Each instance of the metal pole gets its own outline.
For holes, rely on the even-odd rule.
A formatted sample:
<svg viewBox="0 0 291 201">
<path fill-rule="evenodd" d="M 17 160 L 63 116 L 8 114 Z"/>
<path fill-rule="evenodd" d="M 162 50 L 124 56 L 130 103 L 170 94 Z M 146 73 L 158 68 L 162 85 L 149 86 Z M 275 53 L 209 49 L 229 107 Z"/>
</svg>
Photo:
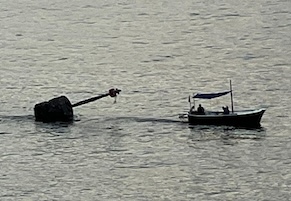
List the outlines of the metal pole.
<svg viewBox="0 0 291 201">
<path fill-rule="evenodd" d="M 231 79 L 230 81 L 230 88 L 231 102 L 231 108 L 233 114 L 234 112 L 234 108 L 233 99 L 232 86 Z"/>
<path fill-rule="evenodd" d="M 74 104 L 72 104 L 72 107 L 76 107 L 81 105 L 89 103 L 102 98 L 110 95 L 109 94 L 109 93 L 105 94 L 104 94 L 91 98 L 78 102 Z"/>
<path fill-rule="evenodd" d="M 192 107 L 191 102 L 191 98 L 189 94 L 188 101 L 190 105 L 190 111 Z"/>
<path fill-rule="evenodd" d="M 104 94 L 94 97 L 78 102 L 74 104 L 72 104 L 72 107 L 75 107 L 85 104 L 92 102 L 107 96 L 116 97 L 118 93 L 122 91 L 118 89 L 110 89 L 108 93 Z"/>
</svg>

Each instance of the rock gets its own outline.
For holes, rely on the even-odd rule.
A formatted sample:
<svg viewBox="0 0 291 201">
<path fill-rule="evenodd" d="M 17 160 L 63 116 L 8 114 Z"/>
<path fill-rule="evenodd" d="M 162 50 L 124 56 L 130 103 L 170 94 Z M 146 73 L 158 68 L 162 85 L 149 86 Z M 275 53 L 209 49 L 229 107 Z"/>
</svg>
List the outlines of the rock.
<svg viewBox="0 0 291 201">
<path fill-rule="evenodd" d="M 71 104 L 71 103 L 67 97 L 63 96 L 51 99 L 51 100 L 39 103 L 35 105 L 34 110 L 35 117 L 35 121 L 46 122 L 55 122 L 59 121 L 64 122 L 68 122 L 73 121 L 73 107 L 75 107 L 89 103 L 97 100 L 107 96 L 114 97 L 115 97 L 119 94 L 121 90 L 117 89 L 110 89 L 108 93 L 103 94 L 84 100 L 81 101 L 74 104 Z"/>
<path fill-rule="evenodd" d="M 36 104 L 34 108 L 35 118 L 36 121 L 47 122 L 54 122 L 59 121 L 66 122 L 73 121 L 73 110 L 72 105 L 68 98 L 64 96 L 59 96 L 61 97 L 54 98 L 48 101 L 43 102 Z"/>
</svg>

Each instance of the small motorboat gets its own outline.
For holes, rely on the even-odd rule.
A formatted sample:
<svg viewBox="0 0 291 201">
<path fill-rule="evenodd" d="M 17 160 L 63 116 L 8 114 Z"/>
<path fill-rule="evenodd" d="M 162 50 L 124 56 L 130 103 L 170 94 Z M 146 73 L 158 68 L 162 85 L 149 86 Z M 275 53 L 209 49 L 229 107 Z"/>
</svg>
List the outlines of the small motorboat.
<svg viewBox="0 0 291 201">
<path fill-rule="evenodd" d="M 187 115 L 189 124 L 194 125 L 222 125 L 238 127 L 244 127 L 257 128 L 261 127 L 260 123 L 263 115 L 267 108 L 252 109 L 246 110 L 237 110 L 239 111 L 234 110 L 233 97 L 231 81 L 230 79 L 230 90 L 221 92 L 211 93 L 197 93 L 192 96 L 194 100 L 194 107 L 191 106 L 191 97 L 189 96 L 190 109 Z M 205 111 L 203 107 L 199 103 L 199 107 L 195 110 L 195 99 L 214 99 L 226 95 L 230 93 L 231 101 L 231 111 L 229 111 L 228 107 L 223 107 L 223 111 Z"/>
</svg>

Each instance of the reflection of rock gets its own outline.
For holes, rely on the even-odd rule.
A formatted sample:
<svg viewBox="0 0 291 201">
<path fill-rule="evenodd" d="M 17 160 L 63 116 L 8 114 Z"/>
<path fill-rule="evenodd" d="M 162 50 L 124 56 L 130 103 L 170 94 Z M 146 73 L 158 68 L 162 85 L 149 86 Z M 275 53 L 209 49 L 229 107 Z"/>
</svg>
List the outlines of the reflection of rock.
<svg viewBox="0 0 291 201">
<path fill-rule="evenodd" d="M 55 98 L 48 101 L 36 104 L 34 108 L 35 118 L 36 121 L 49 122 L 63 121 L 65 122 L 72 121 L 73 119 L 73 109 L 71 103 L 68 99 L 68 98 L 64 96 L 60 96 L 60 97 Z"/>
</svg>

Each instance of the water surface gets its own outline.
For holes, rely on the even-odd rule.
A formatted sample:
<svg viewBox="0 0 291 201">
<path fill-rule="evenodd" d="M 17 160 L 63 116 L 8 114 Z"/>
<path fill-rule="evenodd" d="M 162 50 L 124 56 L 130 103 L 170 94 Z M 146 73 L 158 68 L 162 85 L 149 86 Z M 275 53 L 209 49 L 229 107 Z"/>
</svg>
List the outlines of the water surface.
<svg viewBox="0 0 291 201">
<path fill-rule="evenodd" d="M 217 2 L 189 1 L 105 1 L 37 1 L 25 0 L 20 2 L 10 1 L 1 3 L 0 66 L 1 107 L 0 112 L 0 165 L 0 200 L 180 200 L 289 200 L 291 183 L 290 126 L 291 42 L 290 37 L 291 3 L 287 0 L 266 1 L 260 0 L 255 2 L 247 0 L 238 1 L 226 0 Z M 178 116 L 189 109 L 188 96 L 196 92 L 228 90 L 230 78 L 233 84 L 235 109 L 267 107 L 267 111 L 263 117 L 261 129 L 250 130 L 221 127 L 190 126 L 180 121 Z M 114 99 L 106 98 L 74 109 L 77 121 L 71 124 L 46 124 L 34 122 L 33 111 L 34 104 L 65 94 L 73 103 L 106 92 L 112 87 L 121 88 L 122 92 L 114 105 Z M 202 102 L 205 108 L 219 109 L 231 100 L 227 97 L 216 101 Z"/>
</svg>

